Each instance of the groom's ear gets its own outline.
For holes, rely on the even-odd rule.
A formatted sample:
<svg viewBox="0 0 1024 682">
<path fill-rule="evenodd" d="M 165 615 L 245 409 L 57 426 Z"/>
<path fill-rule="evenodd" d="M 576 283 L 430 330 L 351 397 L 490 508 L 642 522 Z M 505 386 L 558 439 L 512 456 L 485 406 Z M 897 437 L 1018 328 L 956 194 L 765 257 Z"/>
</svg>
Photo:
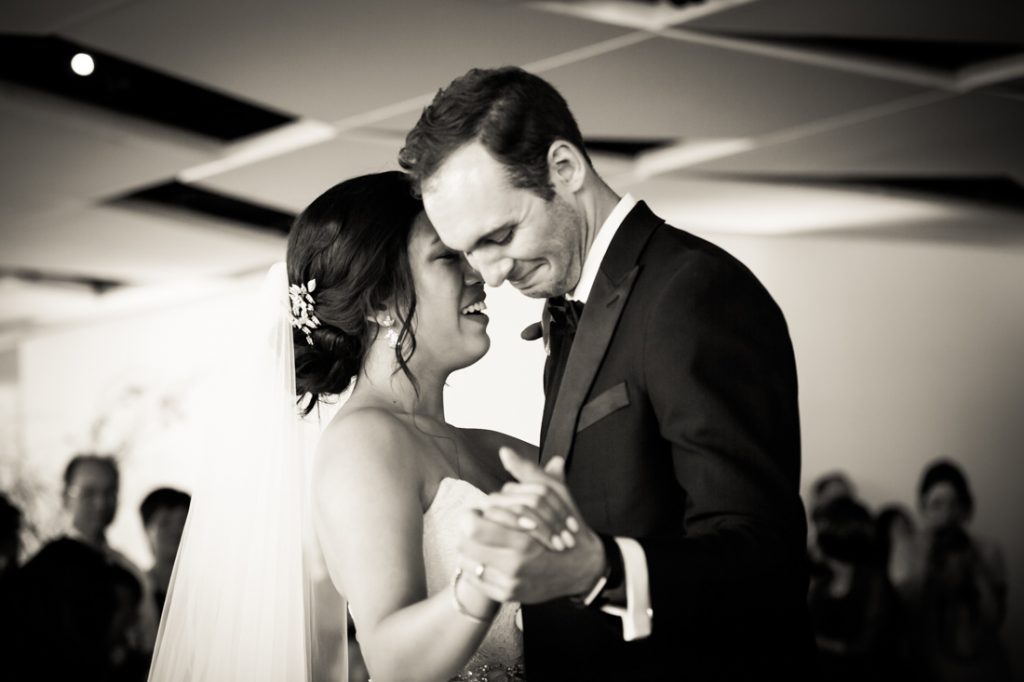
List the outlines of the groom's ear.
<svg viewBox="0 0 1024 682">
<path fill-rule="evenodd" d="M 562 187 L 572 193 L 579 191 L 583 186 L 588 166 L 581 152 L 572 144 L 563 140 L 555 140 L 548 149 L 548 165 L 552 182 Z"/>
</svg>

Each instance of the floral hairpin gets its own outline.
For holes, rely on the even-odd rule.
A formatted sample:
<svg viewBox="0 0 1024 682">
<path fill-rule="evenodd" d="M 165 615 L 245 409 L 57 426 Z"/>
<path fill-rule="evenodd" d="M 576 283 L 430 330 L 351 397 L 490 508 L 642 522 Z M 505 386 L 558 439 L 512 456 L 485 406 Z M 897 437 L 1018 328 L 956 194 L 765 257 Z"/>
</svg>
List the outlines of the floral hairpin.
<svg viewBox="0 0 1024 682">
<path fill-rule="evenodd" d="M 316 287 L 316 279 L 311 279 L 305 285 L 293 284 L 289 285 L 289 296 L 291 304 L 292 326 L 300 330 L 304 333 L 308 344 L 313 345 L 312 333 L 321 323 L 314 313 L 314 301 L 312 294 Z"/>
</svg>

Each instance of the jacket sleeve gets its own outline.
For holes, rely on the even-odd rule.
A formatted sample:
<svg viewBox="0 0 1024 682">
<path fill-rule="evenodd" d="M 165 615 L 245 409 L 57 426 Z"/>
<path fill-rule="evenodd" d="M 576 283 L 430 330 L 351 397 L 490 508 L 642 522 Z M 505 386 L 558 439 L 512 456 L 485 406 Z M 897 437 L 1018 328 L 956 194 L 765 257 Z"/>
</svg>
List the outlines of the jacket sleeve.
<svg viewBox="0 0 1024 682">
<path fill-rule="evenodd" d="M 800 449 L 796 373 L 791 341 L 781 311 L 755 277 L 741 264 L 722 253 L 697 251 L 674 273 L 650 308 L 645 325 L 643 371 L 649 399 L 662 437 L 669 445 L 677 482 L 685 496 L 683 531 L 669 536 L 639 538 L 647 557 L 655 627 L 712 628 L 717 624 L 736 632 L 736 623 L 762 620 L 765 628 L 781 619 L 799 619 L 806 606 L 805 519 L 799 496 Z"/>
</svg>

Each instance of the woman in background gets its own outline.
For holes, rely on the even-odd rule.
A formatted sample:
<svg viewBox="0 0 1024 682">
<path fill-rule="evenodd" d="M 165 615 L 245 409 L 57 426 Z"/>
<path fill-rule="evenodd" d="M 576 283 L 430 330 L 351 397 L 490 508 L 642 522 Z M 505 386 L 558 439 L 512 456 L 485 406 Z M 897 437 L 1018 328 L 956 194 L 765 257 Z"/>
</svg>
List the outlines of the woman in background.
<svg viewBox="0 0 1024 682">
<path fill-rule="evenodd" d="M 912 614 L 912 641 L 914 660 L 921 663 L 921 678 L 931 680 L 1009 680 L 1010 676 L 1008 660 L 1000 638 L 1000 630 L 1007 614 L 1007 581 L 1002 551 L 996 543 L 969 532 L 967 526 L 973 514 L 974 502 L 966 476 L 958 465 L 948 460 L 939 460 L 926 467 L 919 488 L 919 501 L 923 528 L 916 547 L 915 570 L 899 588 Z"/>
</svg>

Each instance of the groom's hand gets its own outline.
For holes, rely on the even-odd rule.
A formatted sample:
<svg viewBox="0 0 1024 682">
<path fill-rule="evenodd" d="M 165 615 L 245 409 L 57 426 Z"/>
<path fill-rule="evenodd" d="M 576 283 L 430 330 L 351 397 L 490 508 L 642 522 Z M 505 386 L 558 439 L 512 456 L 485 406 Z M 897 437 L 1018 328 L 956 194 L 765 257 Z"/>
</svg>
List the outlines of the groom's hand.
<svg viewBox="0 0 1024 682">
<path fill-rule="evenodd" d="M 483 510 L 467 517 L 461 549 L 463 567 L 468 578 L 494 600 L 536 603 L 559 597 L 587 593 L 605 569 L 604 549 L 599 538 L 584 522 L 565 483 L 563 458 L 554 458 L 546 469 L 507 448 L 501 448 L 500 455 L 504 466 L 519 482 L 505 485 L 501 492 L 492 494 Z"/>
</svg>

